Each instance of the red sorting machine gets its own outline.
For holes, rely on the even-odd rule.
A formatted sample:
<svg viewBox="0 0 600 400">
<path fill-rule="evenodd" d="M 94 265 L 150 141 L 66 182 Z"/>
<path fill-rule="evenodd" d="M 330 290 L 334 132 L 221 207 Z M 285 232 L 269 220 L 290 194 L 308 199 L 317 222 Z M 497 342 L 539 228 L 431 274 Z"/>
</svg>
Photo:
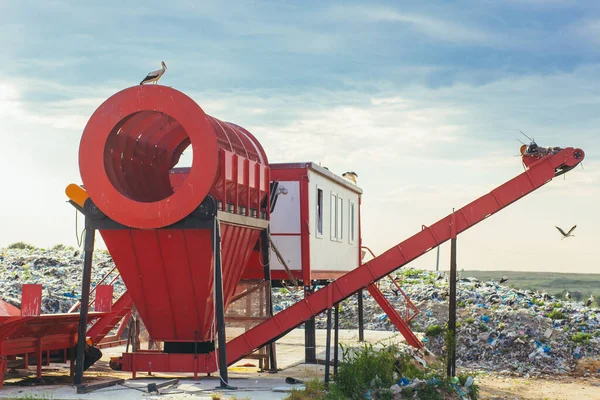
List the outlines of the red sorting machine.
<svg viewBox="0 0 600 400">
<path fill-rule="evenodd" d="M 207 372 L 215 370 L 215 266 L 222 265 L 222 304 L 227 308 L 261 233 L 268 229 L 270 193 L 270 176 L 267 157 L 261 145 L 251 133 L 241 127 L 209 116 L 189 97 L 174 89 L 158 85 L 128 87 L 108 98 L 91 116 L 82 135 L 79 154 L 79 164 L 83 186 L 66 190 L 70 198 L 80 205 L 93 227 L 99 231 L 116 265 L 151 338 L 156 341 L 164 341 L 164 353 L 154 354 L 123 354 L 123 369 L 128 370 Z M 183 152 L 192 149 L 193 160 L 190 168 L 176 168 Z M 199 353 L 210 353 L 212 356 L 195 357 Z M 215 230 L 220 238 L 220 246 L 214 235 Z"/>
</svg>

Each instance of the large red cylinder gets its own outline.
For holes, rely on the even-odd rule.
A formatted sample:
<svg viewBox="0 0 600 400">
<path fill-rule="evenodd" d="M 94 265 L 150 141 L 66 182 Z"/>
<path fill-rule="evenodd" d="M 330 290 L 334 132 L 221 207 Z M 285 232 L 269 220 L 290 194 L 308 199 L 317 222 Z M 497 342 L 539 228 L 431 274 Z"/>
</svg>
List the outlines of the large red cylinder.
<svg viewBox="0 0 600 400">
<path fill-rule="evenodd" d="M 108 98 L 93 114 L 85 127 L 80 144 L 79 157 L 80 172 L 85 189 L 98 208 L 111 218 L 124 225 L 135 228 L 157 228 L 170 225 L 188 216 L 219 183 L 221 167 L 218 149 L 223 149 L 256 163 L 268 165 L 267 157 L 262 147 L 253 135 L 239 126 L 221 121 L 208 115 L 189 97 L 174 89 L 158 85 L 142 85 L 125 89 Z M 194 155 L 192 166 L 176 179 L 172 179 L 172 172 L 184 150 L 191 145 Z"/>
</svg>

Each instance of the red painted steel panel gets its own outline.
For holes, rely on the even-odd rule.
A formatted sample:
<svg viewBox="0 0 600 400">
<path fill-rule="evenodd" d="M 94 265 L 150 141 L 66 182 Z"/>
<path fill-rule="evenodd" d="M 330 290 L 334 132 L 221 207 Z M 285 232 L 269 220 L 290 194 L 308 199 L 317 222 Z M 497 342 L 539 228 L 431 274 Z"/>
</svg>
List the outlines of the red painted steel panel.
<svg viewBox="0 0 600 400">
<path fill-rule="evenodd" d="M 21 316 L 39 316 L 41 313 L 42 285 L 40 284 L 22 284 L 22 293 Z"/>
<path fill-rule="evenodd" d="M 161 230 L 157 231 L 160 238 L 161 254 L 165 261 L 167 273 L 165 278 L 165 282 L 172 309 L 176 310 L 186 316 L 185 325 L 182 325 L 183 321 L 173 326 L 177 329 L 196 331 L 202 331 L 204 327 L 201 323 L 200 316 L 206 312 L 200 308 L 199 300 L 196 295 L 192 281 L 194 266 L 190 265 L 188 261 L 188 250 L 186 245 L 185 234 L 183 230 Z M 175 338 L 184 334 L 184 331 L 176 333 Z M 174 266 L 181 266 L 176 270 L 171 268 Z M 209 236 L 206 241 L 210 240 Z M 207 260 L 209 264 L 211 260 Z"/>
<path fill-rule="evenodd" d="M 122 358 L 122 366 L 123 371 L 134 371 L 135 366 L 135 371 L 170 372 L 183 372 L 211 373 L 218 370 L 214 353 L 204 354 L 198 354 L 195 358 L 194 354 L 172 354 L 142 350 L 136 353 L 123 353 Z"/>
<path fill-rule="evenodd" d="M 302 237 L 301 235 L 301 260 L 303 280 L 305 291 L 305 295 L 307 294 L 306 290 L 311 284 L 311 280 L 310 245 L 311 235 L 309 229 L 309 220 L 310 216 L 309 201 L 309 179 L 308 170 L 304 170 L 304 174 L 300 177 L 300 220 Z"/>
<path fill-rule="evenodd" d="M 196 337 L 200 341 L 214 340 L 214 323 L 213 288 L 214 276 L 212 242 L 209 230 L 191 229 L 182 230 L 174 229 L 158 230 L 106 230 L 101 233 L 126 286 L 151 337 L 155 340 L 180 341 L 194 341 Z M 221 223 L 223 280 L 225 306 L 229 304 L 245 268 L 260 231 L 244 226 Z"/>
<path fill-rule="evenodd" d="M 212 245 L 209 231 L 203 230 L 187 230 L 184 235 L 187 250 L 188 260 L 188 269 L 193 275 L 192 279 L 190 283 L 196 295 L 199 312 L 201 328 L 198 333 L 198 340 L 214 340 L 215 336 L 214 329 L 212 329 L 214 320 L 214 278 Z"/>
<path fill-rule="evenodd" d="M 22 311 L 18 308 L 14 306 L 9 303 L 0 300 L 0 317 L 5 316 L 20 316 Z"/>
<path fill-rule="evenodd" d="M 96 288 L 96 294 L 95 298 L 94 307 L 95 311 L 102 312 L 111 312 L 112 308 L 113 296 L 113 285 L 98 285 Z"/>
</svg>

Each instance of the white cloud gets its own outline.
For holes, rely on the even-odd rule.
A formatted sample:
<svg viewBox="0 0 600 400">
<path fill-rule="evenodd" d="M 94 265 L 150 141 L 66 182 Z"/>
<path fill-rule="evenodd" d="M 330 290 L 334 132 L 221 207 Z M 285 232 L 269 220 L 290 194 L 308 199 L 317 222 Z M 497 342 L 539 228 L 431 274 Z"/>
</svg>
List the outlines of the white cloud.
<svg viewBox="0 0 600 400">
<path fill-rule="evenodd" d="M 600 217 L 588 214 L 600 194 L 600 177 L 592 149 L 596 137 L 582 111 L 586 106 L 594 109 L 599 100 L 592 78 L 597 68 L 589 66 L 567 74 L 510 78 L 480 86 L 458 85 L 436 89 L 413 86 L 400 90 L 383 87 L 374 92 L 305 90 L 294 93 L 262 90 L 221 93 L 188 93 L 209 114 L 245 127 L 255 134 L 264 146 L 271 161 L 279 162 L 302 161 L 322 162 L 337 173 L 350 169 L 358 172 L 360 185 L 365 191 L 363 205 L 363 237 L 367 245 L 380 252 L 417 232 L 422 224 L 430 224 L 522 172 L 515 136 L 518 128 L 533 134 L 541 145 L 577 145 L 588 151 L 585 166 L 557 179 L 461 236 L 460 262 L 463 267 L 528 269 L 541 265 L 548 270 L 559 270 L 577 253 L 583 254 L 594 246 L 593 226 L 600 226 Z M 5 185 L 21 197 L 1 196 L 2 221 L 11 228 L 0 232 L 0 244 L 23 240 L 46 246 L 59 242 L 74 244 L 73 209 L 65 203 L 64 188 L 68 183 L 79 182 L 77 154 L 81 131 L 94 109 L 109 96 L 121 88 L 115 83 L 103 88 L 62 86 L 50 83 L 13 79 L 0 81 L 0 116 L 5 130 L 12 132 L 1 149 L 0 170 L 16 172 L 5 179 Z M 552 245 L 556 239 L 553 224 L 567 225 L 580 221 L 577 240 L 558 248 Z M 31 101 L 23 95 L 30 91 L 55 94 L 64 101 Z M 414 265 L 434 266 L 429 255 Z M 581 258 L 580 271 L 591 269 L 587 258 Z M 564 136 L 565 128 L 583 132 L 578 136 Z M 42 195 L 44 207 L 37 206 Z"/>
<path fill-rule="evenodd" d="M 481 29 L 457 22 L 434 18 L 422 15 L 410 13 L 404 13 L 392 8 L 387 8 L 368 6 L 344 6 L 330 8 L 329 15 L 333 18 L 355 22 L 384 23 L 397 23 L 404 24 L 418 32 L 440 41 L 451 42 L 477 44 L 485 44 L 498 43 L 499 39 L 493 34 Z"/>
</svg>

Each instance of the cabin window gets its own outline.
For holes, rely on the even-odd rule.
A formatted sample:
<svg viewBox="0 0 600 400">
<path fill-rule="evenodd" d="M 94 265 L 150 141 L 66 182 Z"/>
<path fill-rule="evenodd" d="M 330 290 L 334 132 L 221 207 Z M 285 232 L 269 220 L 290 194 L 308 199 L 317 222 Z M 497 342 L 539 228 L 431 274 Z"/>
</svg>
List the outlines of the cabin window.
<svg viewBox="0 0 600 400">
<path fill-rule="evenodd" d="M 353 244 L 355 241 L 355 205 L 353 202 L 349 201 L 349 224 L 348 222 L 349 228 L 349 243 Z"/>
<path fill-rule="evenodd" d="M 332 192 L 331 194 L 330 209 L 330 233 L 332 241 L 338 241 L 338 209 L 337 211 L 338 198 L 336 194 Z"/>
<path fill-rule="evenodd" d="M 316 213 L 316 236 L 318 237 L 322 237 L 323 233 L 323 190 L 319 188 L 317 188 L 317 192 Z"/>
<path fill-rule="evenodd" d="M 343 214 L 344 216 L 343 207 L 343 199 L 339 197 L 338 196 L 337 203 L 337 229 L 338 235 L 337 240 L 341 242 L 343 238 L 344 225 L 343 224 Z"/>
</svg>

